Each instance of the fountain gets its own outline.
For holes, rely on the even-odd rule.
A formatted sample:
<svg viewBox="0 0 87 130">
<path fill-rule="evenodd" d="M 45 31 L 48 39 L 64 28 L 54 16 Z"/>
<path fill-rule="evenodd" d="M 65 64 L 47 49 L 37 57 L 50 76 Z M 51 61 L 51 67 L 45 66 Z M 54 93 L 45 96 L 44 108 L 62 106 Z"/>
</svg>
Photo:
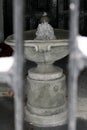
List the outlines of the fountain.
<svg viewBox="0 0 87 130">
<path fill-rule="evenodd" d="M 27 94 L 28 98 L 27 104 L 25 108 L 25 120 L 30 123 L 34 125 L 44 127 L 61 125 L 67 122 L 67 110 L 66 93 L 66 89 L 65 76 L 63 73 L 63 72 L 62 68 L 53 65 L 53 63 L 57 60 L 58 60 L 64 57 L 68 54 L 68 31 L 65 30 L 53 29 L 49 23 L 49 20 L 46 13 L 45 12 L 43 16 L 41 19 L 41 24 L 39 24 L 37 30 L 33 30 L 25 31 L 24 34 L 24 40 L 25 54 L 26 58 L 37 63 L 37 67 L 33 68 L 31 68 L 28 72 L 27 80 L 28 82 L 28 91 L 27 89 L 28 95 Z M 5 42 L 14 48 L 14 44 L 13 35 L 10 36 L 9 35 L 5 41 Z"/>
</svg>

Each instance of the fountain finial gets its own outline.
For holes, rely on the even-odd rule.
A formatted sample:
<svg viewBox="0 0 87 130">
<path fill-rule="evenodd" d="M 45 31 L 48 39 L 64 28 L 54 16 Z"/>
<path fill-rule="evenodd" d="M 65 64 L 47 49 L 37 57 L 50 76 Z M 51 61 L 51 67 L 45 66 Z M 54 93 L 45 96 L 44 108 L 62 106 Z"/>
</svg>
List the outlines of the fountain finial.
<svg viewBox="0 0 87 130">
<path fill-rule="evenodd" d="M 40 20 L 41 23 L 48 22 L 49 24 L 49 20 L 47 12 L 44 12 Z"/>
<path fill-rule="evenodd" d="M 47 16 L 47 12 L 45 12 L 44 11 L 43 16 Z"/>
</svg>

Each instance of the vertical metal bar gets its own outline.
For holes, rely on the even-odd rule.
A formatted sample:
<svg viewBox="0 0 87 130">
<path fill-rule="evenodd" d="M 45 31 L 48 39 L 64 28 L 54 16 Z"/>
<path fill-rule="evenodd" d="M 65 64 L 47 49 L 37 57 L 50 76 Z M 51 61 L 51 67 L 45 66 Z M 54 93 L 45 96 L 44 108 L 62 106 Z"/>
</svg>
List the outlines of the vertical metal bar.
<svg viewBox="0 0 87 130">
<path fill-rule="evenodd" d="M 4 38 L 3 23 L 3 0 L 0 0 L 0 42 L 3 42 Z"/>
<path fill-rule="evenodd" d="M 77 92 L 78 88 L 77 86 L 78 70 L 78 65 L 77 60 L 78 56 L 77 51 L 77 43 L 76 38 L 78 34 L 78 30 L 79 22 L 78 24 L 79 10 L 79 0 L 71 0 L 70 3 L 70 51 L 69 66 L 69 81 L 68 83 L 69 87 L 68 85 L 69 89 L 69 97 L 68 101 L 69 99 L 68 106 L 68 130 L 76 130 L 76 124 L 77 108 Z"/>
<path fill-rule="evenodd" d="M 14 100 L 15 98 L 15 129 L 18 130 L 23 130 L 23 86 L 24 82 L 23 75 L 23 70 L 24 56 L 23 41 L 23 15 L 24 13 L 23 8 L 24 4 L 23 1 L 25 0 L 14 0 L 13 3 L 13 9 L 14 15 L 13 19 L 14 23 L 14 30 L 15 46 L 15 55 L 14 53 L 15 60 L 14 75 L 14 84 L 13 84 L 15 95 Z"/>
</svg>

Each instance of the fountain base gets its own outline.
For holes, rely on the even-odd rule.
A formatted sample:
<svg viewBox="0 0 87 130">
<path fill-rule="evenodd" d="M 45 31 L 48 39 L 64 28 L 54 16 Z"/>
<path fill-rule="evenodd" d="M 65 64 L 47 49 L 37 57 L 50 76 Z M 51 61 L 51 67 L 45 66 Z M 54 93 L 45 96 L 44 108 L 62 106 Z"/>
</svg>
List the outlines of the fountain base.
<svg viewBox="0 0 87 130">
<path fill-rule="evenodd" d="M 42 127 L 55 126 L 65 124 L 67 119 L 66 104 L 66 92 L 65 75 L 63 73 L 62 69 L 58 67 L 50 66 L 49 64 L 49 67 L 51 70 L 46 71 L 47 66 L 45 66 L 44 72 L 43 74 L 43 69 L 40 69 L 41 66 L 38 67 L 34 69 L 35 68 L 30 69 L 29 71 L 27 81 L 28 79 L 28 90 L 27 88 L 28 98 L 27 105 L 25 109 L 25 120 L 30 123 L 36 126 Z M 54 70 L 56 71 L 53 71 Z"/>
<path fill-rule="evenodd" d="M 42 116 L 31 113 L 28 109 L 24 110 L 26 111 L 25 116 L 26 116 L 25 120 L 27 121 L 25 122 L 28 122 L 32 125 L 39 127 L 54 127 L 66 124 L 67 120 L 66 118 L 67 116 L 67 111 L 66 110 L 63 112 L 58 114 L 47 116 Z"/>
</svg>

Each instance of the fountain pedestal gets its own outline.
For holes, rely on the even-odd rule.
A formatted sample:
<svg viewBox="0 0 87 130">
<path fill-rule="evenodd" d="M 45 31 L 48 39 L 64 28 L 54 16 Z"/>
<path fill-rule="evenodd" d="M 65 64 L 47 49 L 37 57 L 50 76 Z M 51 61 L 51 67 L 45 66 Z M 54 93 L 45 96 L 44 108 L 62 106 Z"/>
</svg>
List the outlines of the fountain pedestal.
<svg viewBox="0 0 87 130">
<path fill-rule="evenodd" d="M 28 100 L 27 105 L 25 109 L 25 115 L 26 121 L 31 123 L 34 125 L 44 127 L 51 126 L 55 126 L 64 124 L 66 121 L 67 114 L 66 109 L 66 91 L 65 76 L 62 69 L 58 67 L 54 67 L 54 66 L 50 64 L 46 64 L 42 63 L 44 64 L 39 64 L 37 68 L 33 68 L 29 70 L 28 75 L 28 79 L 27 77 L 28 83 Z"/>
</svg>

